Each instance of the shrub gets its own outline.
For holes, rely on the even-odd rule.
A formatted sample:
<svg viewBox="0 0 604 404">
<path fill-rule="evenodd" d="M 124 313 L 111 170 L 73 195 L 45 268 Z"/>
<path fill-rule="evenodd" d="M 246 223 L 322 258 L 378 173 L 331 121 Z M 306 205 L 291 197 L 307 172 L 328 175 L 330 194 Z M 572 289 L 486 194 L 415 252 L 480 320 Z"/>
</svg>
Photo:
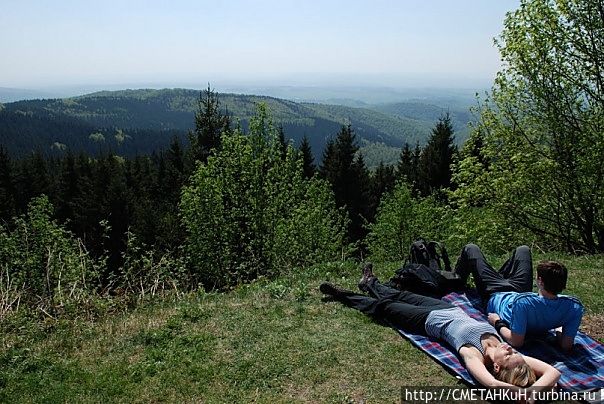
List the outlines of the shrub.
<svg viewBox="0 0 604 404">
<path fill-rule="evenodd" d="M 367 237 L 367 243 L 372 259 L 379 261 L 402 260 L 405 258 L 408 252 L 408 247 L 414 236 L 414 224 L 413 217 L 416 204 L 411 195 L 411 191 L 406 183 L 400 182 L 395 187 L 393 191 L 389 194 L 384 196 L 378 208 L 375 223 L 369 225 L 369 233 Z"/>
<path fill-rule="evenodd" d="M 53 208 L 46 196 L 34 198 L 30 203 L 26 215 L 16 218 L 12 229 L 0 225 L 0 318 L 15 309 L 21 304 L 38 307 L 49 315 L 58 311 L 64 306 L 85 296 L 98 285 L 98 268 L 83 247 L 82 243 L 52 219 Z"/>
<path fill-rule="evenodd" d="M 221 149 L 204 164 L 200 164 L 192 176 L 189 185 L 183 189 L 180 208 L 183 222 L 188 234 L 186 250 L 198 280 L 208 289 L 221 288 L 252 280 L 261 275 L 273 276 L 286 269 L 319 261 L 336 259 L 342 250 L 344 220 L 341 212 L 336 209 L 333 195 L 325 183 L 316 179 L 306 180 L 303 175 L 301 159 L 290 145 L 284 155 L 278 141 L 278 133 L 273 127 L 265 107 L 261 105 L 256 116 L 250 121 L 250 133 L 246 136 L 237 131 L 232 134 L 223 134 Z"/>
<path fill-rule="evenodd" d="M 410 243 L 419 237 L 444 243 L 448 251 L 453 264 L 462 247 L 469 243 L 476 243 L 486 252 L 493 254 L 502 254 L 513 250 L 516 246 L 524 244 L 535 244 L 535 237 L 525 229 L 513 225 L 496 211 L 488 206 L 473 206 L 466 204 L 459 204 L 453 207 L 440 201 L 436 196 L 415 199 L 406 183 L 399 183 L 391 193 L 384 197 L 378 209 L 375 223 L 369 225 L 368 245 L 373 261 L 402 261 L 408 256 Z M 458 202 L 457 198 L 452 201 Z"/>
<path fill-rule="evenodd" d="M 163 253 L 156 249 L 151 249 L 141 242 L 135 234 L 127 232 L 127 247 L 123 254 L 124 264 L 114 282 L 114 287 L 120 288 L 128 295 L 133 295 L 141 299 L 170 291 L 178 293 L 187 287 L 187 275 L 183 258 L 168 252 Z"/>
</svg>

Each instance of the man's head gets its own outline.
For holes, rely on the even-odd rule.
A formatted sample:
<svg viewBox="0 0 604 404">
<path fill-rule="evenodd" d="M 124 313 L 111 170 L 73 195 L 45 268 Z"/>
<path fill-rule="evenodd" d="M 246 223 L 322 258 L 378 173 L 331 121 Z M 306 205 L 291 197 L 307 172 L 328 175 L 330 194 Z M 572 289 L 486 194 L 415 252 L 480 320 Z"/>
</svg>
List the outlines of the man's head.
<svg viewBox="0 0 604 404">
<path fill-rule="evenodd" d="M 541 281 L 543 289 L 551 293 L 556 295 L 566 288 L 567 278 L 567 270 L 565 266 L 558 262 L 554 261 L 541 261 L 537 266 L 537 281 Z"/>
</svg>

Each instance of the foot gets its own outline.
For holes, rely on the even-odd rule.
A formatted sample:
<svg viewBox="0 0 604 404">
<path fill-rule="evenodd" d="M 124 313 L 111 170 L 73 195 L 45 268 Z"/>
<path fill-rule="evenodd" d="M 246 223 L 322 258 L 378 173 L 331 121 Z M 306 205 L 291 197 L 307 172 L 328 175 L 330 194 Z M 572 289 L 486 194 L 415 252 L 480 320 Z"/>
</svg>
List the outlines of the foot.
<svg viewBox="0 0 604 404">
<path fill-rule="evenodd" d="M 455 275 L 463 281 L 461 282 L 465 285 L 467 281 L 470 271 L 466 266 L 462 265 L 458 262 L 452 272 Z"/>
<path fill-rule="evenodd" d="M 367 292 L 369 283 L 372 282 L 370 281 L 376 277 L 373 273 L 373 267 L 371 262 L 368 262 L 364 264 L 362 271 L 362 277 L 359 282 L 358 285 L 359 289 L 365 292 Z"/>
<path fill-rule="evenodd" d="M 351 292 L 336 285 L 331 283 L 325 282 L 318 287 L 323 294 L 333 296 L 335 297 L 350 294 Z"/>
</svg>

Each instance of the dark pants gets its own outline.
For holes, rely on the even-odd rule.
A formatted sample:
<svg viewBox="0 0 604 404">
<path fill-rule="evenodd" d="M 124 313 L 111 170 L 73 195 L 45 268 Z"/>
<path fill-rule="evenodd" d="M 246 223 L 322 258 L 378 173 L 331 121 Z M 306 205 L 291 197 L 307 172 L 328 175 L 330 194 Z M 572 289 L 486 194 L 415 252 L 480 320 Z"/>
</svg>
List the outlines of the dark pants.
<svg viewBox="0 0 604 404">
<path fill-rule="evenodd" d="M 465 280 L 472 272 L 478 292 L 484 301 L 488 300 L 491 294 L 498 292 L 512 291 L 519 292 L 528 292 L 532 291 L 533 276 L 532 267 L 532 257 L 529 247 L 525 246 L 520 246 L 514 250 L 511 257 L 505 262 L 498 272 L 487 262 L 479 247 L 474 244 L 468 244 L 463 248 L 460 256 L 456 264 L 455 271 Z"/>
<path fill-rule="evenodd" d="M 429 313 L 434 310 L 453 308 L 452 304 L 436 299 L 420 295 L 407 291 L 402 291 L 387 286 L 380 283 L 377 279 L 373 279 L 368 286 L 370 296 L 363 295 L 353 292 L 349 292 L 333 297 L 345 304 L 377 319 L 385 320 L 392 325 L 400 327 L 410 332 L 418 334 L 426 335 L 425 327 L 425 323 Z"/>
</svg>

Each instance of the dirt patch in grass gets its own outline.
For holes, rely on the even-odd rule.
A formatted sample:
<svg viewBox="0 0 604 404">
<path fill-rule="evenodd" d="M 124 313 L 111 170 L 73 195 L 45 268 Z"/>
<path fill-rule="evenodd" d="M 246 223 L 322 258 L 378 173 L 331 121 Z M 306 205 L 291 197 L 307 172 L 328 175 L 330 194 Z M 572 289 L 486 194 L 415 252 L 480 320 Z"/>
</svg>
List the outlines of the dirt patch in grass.
<svg viewBox="0 0 604 404">
<path fill-rule="evenodd" d="M 580 330 L 588 334 L 593 338 L 599 340 L 600 342 L 604 342 L 604 314 L 588 314 L 583 317 Z"/>
</svg>

